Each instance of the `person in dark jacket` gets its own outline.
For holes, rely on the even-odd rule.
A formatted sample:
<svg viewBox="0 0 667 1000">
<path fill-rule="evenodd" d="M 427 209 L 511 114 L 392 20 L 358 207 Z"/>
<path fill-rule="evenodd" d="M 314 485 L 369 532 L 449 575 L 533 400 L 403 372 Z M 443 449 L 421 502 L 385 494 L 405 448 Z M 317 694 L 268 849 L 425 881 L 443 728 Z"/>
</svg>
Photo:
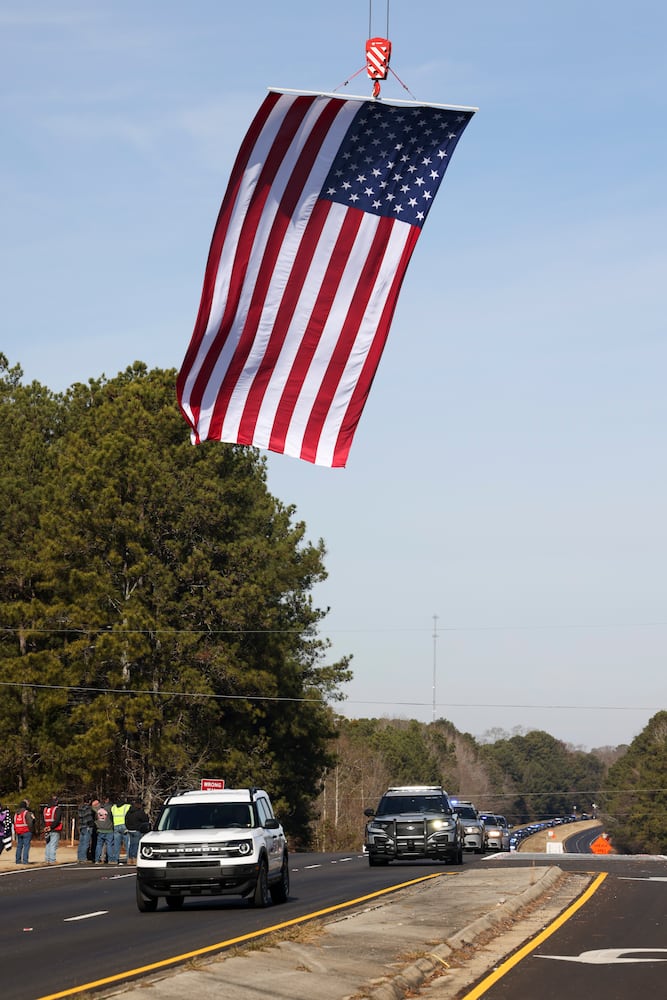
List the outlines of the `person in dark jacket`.
<svg viewBox="0 0 667 1000">
<path fill-rule="evenodd" d="M 29 799 L 23 799 L 19 805 L 14 815 L 13 824 L 17 842 L 15 864 L 30 864 L 29 856 L 32 837 L 35 830 L 35 815 L 30 809 L 30 803 Z"/>
<path fill-rule="evenodd" d="M 106 849 L 106 860 L 108 864 L 113 858 L 113 841 L 114 837 L 113 826 L 113 819 L 111 809 L 111 801 L 107 800 L 99 803 L 95 812 L 95 822 L 97 833 L 97 839 L 95 857 L 96 864 L 101 860 L 103 849 Z"/>
<path fill-rule="evenodd" d="M 91 794 L 86 794 L 78 808 L 78 834 L 77 859 L 80 862 L 85 862 L 90 856 L 90 850 L 95 820 L 92 805 L 93 800 Z"/>
<path fill-rule="evenodd" d="M 141 837 L 150 830 L 150 821 L 148 816 L 144 809 L 140 799 L 134 798 L 131 803 L 130 808 L 125 816 L 125 822 L 129 835 L 128 858 L 128 864 L 136 864 L 139 844 Z"/>
<path fill-rule="evenodd" d="M 93 812 L 93 826 L 91 840 L 87 856 L 89 861 L 95 863 L 97 840 L 97 828 L 95 820 L 97 809 L 100 804 L 99 798 L 95 797 L 91 801 L 91 808 Z"/>
</svg>

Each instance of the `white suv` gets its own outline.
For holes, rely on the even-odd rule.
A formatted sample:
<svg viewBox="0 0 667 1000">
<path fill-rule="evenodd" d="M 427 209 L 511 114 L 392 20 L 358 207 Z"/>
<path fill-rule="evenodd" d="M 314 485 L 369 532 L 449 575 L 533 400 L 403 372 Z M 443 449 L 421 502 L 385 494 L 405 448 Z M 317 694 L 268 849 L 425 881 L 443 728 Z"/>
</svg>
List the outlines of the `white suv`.
<svg viewBox="0 0 667 1000">
<path fill-rule="evenodd" d="M 154 912 L 160 897 L 164 897 L 169 908 L 180 909 L 186 896 L 239 895 L 248 898 L 255 907 L 285 902 L 289 895 L 289 869 L 287 845 L 281 823 L 275 818 L 267 792 L 256 788 L 185 792 L 172 796 L 165 802 L 155 830 L 141 838 L 137 860 L 136 899 L 140 912 Z"/>
</svg>

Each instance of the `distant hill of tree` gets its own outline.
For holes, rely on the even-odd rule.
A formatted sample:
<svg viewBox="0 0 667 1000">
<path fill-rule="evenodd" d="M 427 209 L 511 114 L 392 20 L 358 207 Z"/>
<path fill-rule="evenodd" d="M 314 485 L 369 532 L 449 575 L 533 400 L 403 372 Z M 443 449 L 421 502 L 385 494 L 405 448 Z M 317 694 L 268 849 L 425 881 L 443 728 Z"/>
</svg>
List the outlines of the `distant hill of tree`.
<svg viewBox="0 0 667 1000">
<path fill-rule="evenodd" d="M 513 732 L 491 731 L 480 742 L 444 719 L 431 723 L 400 719 L 337 719 L 338 736 L 332 749 L 335 764 L 327 769 L 317 807 L 318 818 L 313 825 L 315 846 L 323 850 L 359 849 L 362 837 L 364 807 L 375 806 L 387 786 L 402 784 L 440 784 L 452 795 L 472 800 L 480 810 L 502 813 L 514 825 L 566 815 L 596 814 L 602 819 L 617 850 L 632 853 L 667 853 L 667 712 L 661 710 L 629 746 L 605 747 L 587 752 L 563 743 L 544 731 Z"/>
</svg>

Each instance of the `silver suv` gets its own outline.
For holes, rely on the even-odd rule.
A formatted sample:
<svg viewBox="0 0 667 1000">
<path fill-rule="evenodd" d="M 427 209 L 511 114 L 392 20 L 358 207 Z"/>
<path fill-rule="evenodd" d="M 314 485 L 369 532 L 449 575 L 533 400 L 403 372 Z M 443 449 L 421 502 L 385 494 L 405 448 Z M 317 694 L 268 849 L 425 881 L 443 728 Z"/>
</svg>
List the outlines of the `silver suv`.
<svg viewBox="0 0 667 1000">
<path fill-rule="evenodd" d="M 440 786 L 402 786 L 389 788 L 382 797 L 376 810 L 366 809 L 365 814 L 369 819 L 365 831 L 364 849 L 368 856 L 370 866 L 385 865 L 394 860 L 407 860 L 425 858 L 457 864 L 462 864 L 463 850 L 462 831 L 446 793 Z"/>
<path fill-rule="evenodd" d="M 154 912 L 161 896 L 170 909 L 180 909 L 186 896 L 238 895 L 248 898 L 253 905 L 261 907 L 287 901 L 289 894 L 289 866 L 286 839 L 281 825 L 275 817 L 267 792 L 254 788 L 206 791 L 191 791 L 172 796 L 165 802 L 156 829 L 141 838 L 137 861 L 136 900 L 140 912 Z"/>
<path fill-rule="evenodd" d="M 485 848 L 485 825 L 474 805 L 468 801 L 452 799 L 452 807 L 456 812 L 463 828 L 464 849 L 482 854 Z"/>
</svg>

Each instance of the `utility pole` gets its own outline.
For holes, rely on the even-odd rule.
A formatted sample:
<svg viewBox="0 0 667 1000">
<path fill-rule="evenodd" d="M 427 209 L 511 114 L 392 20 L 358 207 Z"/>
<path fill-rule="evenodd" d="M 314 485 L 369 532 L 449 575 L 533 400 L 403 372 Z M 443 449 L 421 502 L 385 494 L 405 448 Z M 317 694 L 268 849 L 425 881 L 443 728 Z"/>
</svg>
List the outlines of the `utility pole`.
<svg viewBox="0 0 667 1000">
<path fill-rule="evenodd" d="M 437 643 L 437 626 L 438 614 L 433 614 L 433 667 L 432 690 L 432 721 L 436 722 L 436 675 L 437 657 L 436 653 Z"/>
</svg>

